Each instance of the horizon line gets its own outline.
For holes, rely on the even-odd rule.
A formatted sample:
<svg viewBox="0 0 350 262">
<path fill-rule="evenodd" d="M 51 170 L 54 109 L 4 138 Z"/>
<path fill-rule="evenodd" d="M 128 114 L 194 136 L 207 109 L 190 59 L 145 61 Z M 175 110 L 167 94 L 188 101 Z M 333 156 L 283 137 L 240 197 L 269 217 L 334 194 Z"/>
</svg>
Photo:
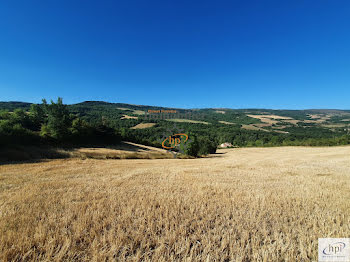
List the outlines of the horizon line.
<svg viewBox="0 0 350 262">
<path fill-rule="evenodd" d="M 190 110 L 201 110 L 206 109 L 227 110 L 281 110 L 296 111 L 300 111 L 321 110 L 331 110 L 346 111 L 350 111 L 350 109 L 336 108 L 307 108 L 301 109 L 279 108 L 260 108 L 256 107 L 256 108 L 252 107 L 242 108 L 217 107 L 206 107 L 198 108 L 196 107 L 192 108 L 170 107 L 165 106 L 151 105 L 135 104 L 123 102 L 110 102 L 99 100 L 85 100 L 85 101 L 74 103 L 65 103 L 68 105 L 75 105 L 87 102 L 101 102 L 111 104 L 125 104 L 133 106 L 146 107 L 144 106 L 163 108 L 175 109 Z M 41 104 L 39 103 L 32 102 L 18 101 L 0 101 L 0 103 L 18 103 L 37 104 Z M 51 98 L 50 101 L 52 100 Z"/>
</svg>

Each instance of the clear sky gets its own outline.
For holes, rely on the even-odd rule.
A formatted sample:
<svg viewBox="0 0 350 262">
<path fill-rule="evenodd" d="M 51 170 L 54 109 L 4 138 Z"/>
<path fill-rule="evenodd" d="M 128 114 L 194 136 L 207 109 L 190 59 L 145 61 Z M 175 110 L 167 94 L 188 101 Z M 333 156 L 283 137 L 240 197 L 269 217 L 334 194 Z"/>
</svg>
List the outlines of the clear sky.
<svg viewBox="0 0 350 262">
<path fill-rule="evenodd" d="M 239 1 L 147 0 L 103 1 L 53 0 L 29 1 L 5 0 L 0 2 L 0 101 L 17 101 L 40 102 L 42 98 L 53 99 L 61 96 L 66 104 L 90 100 L 187 108 L 218 107 L 241 108 L 275 108 L 286 109 L 329 108 L 350 109 L 350 0 L 313 0 Z"/>
</svg>

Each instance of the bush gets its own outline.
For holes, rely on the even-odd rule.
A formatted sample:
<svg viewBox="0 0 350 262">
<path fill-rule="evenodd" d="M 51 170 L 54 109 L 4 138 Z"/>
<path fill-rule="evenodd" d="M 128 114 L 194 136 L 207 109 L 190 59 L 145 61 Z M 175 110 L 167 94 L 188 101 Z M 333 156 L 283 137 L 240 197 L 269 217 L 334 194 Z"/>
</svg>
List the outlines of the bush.
<svg viewBox="0 0 350 262">
<path fill-rule="evenodd" d="M 192 156 L 196 157 L 209 154 L 212 154 L 216 152 L 217 147 L 215 139 L 210 139 L 207 137 L 201 136 L 197 136 L 193 134 L 189 134 L 189 142 L 187 142 L 186 146 L 187 146 L 185 150 L 184 151 L 186 155 Z"/>
<path fill-rule="evenodd" d="M 206 137 L 199 137 L 199 150 L 198 155 L 203 155 L 212 154 L 216 152 L 217 146 L 215 142 Z"/>
<path fill-rule="evenodd" d="M 186 148 L 184 149 L 184 153 L 187 155 L 197 157 L 200 149 L 200 145 L 196 136 L 192 134 L 189 134 L 189 137 L 190 141 L 187 141 L 186 144 Z"/>
</svg>

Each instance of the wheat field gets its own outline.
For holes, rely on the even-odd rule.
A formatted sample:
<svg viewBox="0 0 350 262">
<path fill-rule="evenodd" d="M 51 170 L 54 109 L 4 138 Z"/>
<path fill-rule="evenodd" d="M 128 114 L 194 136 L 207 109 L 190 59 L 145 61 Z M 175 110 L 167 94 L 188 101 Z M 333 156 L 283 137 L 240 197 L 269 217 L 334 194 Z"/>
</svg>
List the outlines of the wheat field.
<svg viewBox="0 0 350 262">
<path fill-rule="evenodd" d="M 315 148 L 297 147 L 280 147 L 276 148 L 257 148 L 223 149 L 217 154 L 202 159 L 146 159 L 132 160 L 64 159 L 33 163 L 4 165 L 0 166 L 0 261 L 317 261 L 317 240 L 321 237 L 350 237 L 350 147 Z"/>
</svg>

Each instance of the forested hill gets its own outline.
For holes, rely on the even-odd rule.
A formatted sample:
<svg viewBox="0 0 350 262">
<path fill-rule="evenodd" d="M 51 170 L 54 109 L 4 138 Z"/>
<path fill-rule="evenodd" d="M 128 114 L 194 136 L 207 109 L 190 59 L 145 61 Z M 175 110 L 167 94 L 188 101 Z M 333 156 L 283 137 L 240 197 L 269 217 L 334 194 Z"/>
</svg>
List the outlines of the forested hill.
<svg viewBox="0 0 350 262">
<path fill-rule="evenodd" d="M 80 103 L 68 105 L 69 110 L 73 113 L 77 113 L 88 120 L 92 120 L 100 117 L 104 117 L 113 122 L 128 122 L 128 120 L 137 118 L 142 122 L 145 111 L 170 110 L 175 110 L 179 113 L 195 113 L 200 116 L 201 120 L 213 124 L 220 124 L 224 125 L 235 124 L 240 124 L 243 129 L 253 130 L 259 128 L 263 131 L 266 130 L 274 131 L 300 127 L 319 127 L 329 129 L 336 131 L 337 128 L 344 129 L 348 128 L 350 121 L 350 110 L 324 109 L 292 110 L 253 109 L 208 108 L 200 109 L 183 109 L 167 107 L 128 104 L 124 103 L 111 103 L 100 101 L 85 101 Z M 7 110 L 11 112 L 19 108 L 29 111 L 31 103 L 17 102 L 0 102 L 0 110 Z"/>
<path fill-rule="evenodd" d="M 90 130 L 90 136 L 93 132 L 103 138 L 106 130 L 112 135 L 111 128 L 120 135 L 121 139 L 154 146 L 160 146 L 159 141 L 163 136 L 177 129 L 201 140 L 201 144 L 218 144 L 228 142 L 235 146 L 264 146 L 287 145 L 340 145 L 350 143 L 350 110 L 317 109 L 301 110 L 242 109 L 216 108 L 190 109 L 181 109 L 142 105 L 135 105 L 123 103 L 111 103 L 99 101 L 86 101 L 81 103 L 68 105 L 60 105 L 69 116 L 64 116 L 60 113 L 48 118 L 35 119 L 35 123 L 31 122 L 38 114 L 37 110 L 42 107 L 49 111 L 51 104 L 35 106 L 29 103 L 15 102 L 0 102 L 0 131 L 9 135 L 13 130 L 9 127 L 16 124 L 16 128 L 28 129 L 29 133 L 56 139 L 53 135 L 56 131 L 48 129 L 53 125 L 47 123 L 57 116 L 63 117 L 67 121 L 64 127 L 60 127 L 66 138 L 73 132 L 76 140 L 80 135 L 81 130 Z M 60 123 L 61 119 L 55 119 L 56 123 Z M 57 108 L 54 102 L 52 109 Z M 146 115 L 145 112 L 152 112 Z M 47 117 L 47 113 L 42 115 Z"/>
<path fill-rule="evenodd" d="M 6 110 L 13 111 L 18 108 L 21 108 L 27 110 L 30 108 L 31 103 L 22 102 L 12 101 L 10 102 L 0 102 L 0 110 Z"/>
<path fill-rule="evenodd" d="M 80 103 L 67 105 L 70 107 L 83 107 L 93 109 L 94 107 L 117 108 L 126 108 L 136 110 L 140 110 L 144 111 L 149 109 L 156 110 L 177 110 L 181 112 L 195 111 L 202 110 L 204 113 L 204 110 L 224 111 L 245 112 L 263 113 L 266 112 L 275 113 L 278 115 L 291 115 L 295 116 L 297 115 L 318 114 L 330 114 L 343 115 L 350 114 L 350 110 L 328 109 L 317 109 L 295 110 L 284 110 L 262 109 L 258 109 L 252 108 L 242 109 L 220 108 L 186 109 L 177 108 L 171 107 L 167 107 L 143 105 L 139 105 L 123 103 L 113 103 L 101 101 L 85 101 Z M 2 102 L 0 100 L 0 110 L 7 110 L 12 111 L 18 108 L 29 110 L 30 106 L 33 103 L 16 101 Z"/>
</svg>

